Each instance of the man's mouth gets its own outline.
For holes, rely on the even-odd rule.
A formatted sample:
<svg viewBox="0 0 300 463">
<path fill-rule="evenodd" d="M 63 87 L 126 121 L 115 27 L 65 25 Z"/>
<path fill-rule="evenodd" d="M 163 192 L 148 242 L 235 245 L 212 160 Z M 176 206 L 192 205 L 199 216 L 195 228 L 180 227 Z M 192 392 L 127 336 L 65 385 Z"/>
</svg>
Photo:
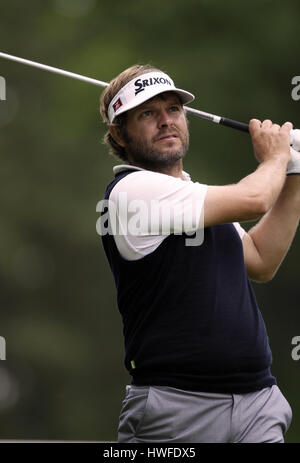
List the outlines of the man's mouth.
<svg viewBox="0 0 300 463">
<path fill-rule="evenodd" d="M 178 135 L 174 133 L 170 133 L 172 134 L 167 134 L 163 135 L 156 139 L 156 141 L 168 141 L 173 140 L 178 138 Z"/>
</svg>

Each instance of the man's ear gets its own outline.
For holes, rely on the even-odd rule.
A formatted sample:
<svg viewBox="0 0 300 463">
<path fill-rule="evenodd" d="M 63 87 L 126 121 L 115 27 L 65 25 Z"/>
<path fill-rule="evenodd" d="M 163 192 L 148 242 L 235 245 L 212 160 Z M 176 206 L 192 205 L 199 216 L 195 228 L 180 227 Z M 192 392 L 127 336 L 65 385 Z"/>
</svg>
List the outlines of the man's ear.
<svg viewBox="0 0 300 463">
<path fill-rule="evenodd" d="M 118 126 L 112 124 L 112 125 L 109 126 L 109 131 L 112 137 L 121 147 L 125 148 L 126 144 L 124 141 L 123 137 L 121 136 L 120 131 L 118 127 Z"/>
</svg>

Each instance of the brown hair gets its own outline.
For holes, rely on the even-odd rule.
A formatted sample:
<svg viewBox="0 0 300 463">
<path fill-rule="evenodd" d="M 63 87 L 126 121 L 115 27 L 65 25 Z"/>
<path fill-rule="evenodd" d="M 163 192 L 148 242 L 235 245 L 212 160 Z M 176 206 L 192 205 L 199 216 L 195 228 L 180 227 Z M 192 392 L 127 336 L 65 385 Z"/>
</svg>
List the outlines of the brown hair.
<svg viewBox="0 0 300 463">
<path fill-rule="evenodd" d="M 104 122 L 109 124 L 108 109 L 110 103 L 114 97 L 120 90 L 124 86 L 134 78 L 146 73 L 160 70 L 148 64 L 146 65 L 134 65 L 124 71 L 112 80 L 103 92 L 100 99 L 100 113 Z M 108 145 L 110 154 L 119 158 L 124 161 L 128 161 L 125 149 L 122 147 L 114 140 L 109 131 L 107 131 L 103 138 L 103 142 Z M 118 127 L 121 136 L 126 137 L 126 112 L 116 117 L 113 124 Z"/>
</svg>

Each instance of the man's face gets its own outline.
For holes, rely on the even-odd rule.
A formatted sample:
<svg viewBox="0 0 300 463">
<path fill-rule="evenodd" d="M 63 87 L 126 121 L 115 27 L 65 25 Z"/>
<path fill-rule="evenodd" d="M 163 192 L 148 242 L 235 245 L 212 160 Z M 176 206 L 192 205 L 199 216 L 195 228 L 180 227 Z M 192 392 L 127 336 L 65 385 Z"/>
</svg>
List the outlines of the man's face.
<svg viewBox="0 0 300 463">
<path fill-rule="evenodd" d="M 128 111 L 126 122 L 126 133 L 124 137 L 125 148 L 131 160 L 148 167 L 154 166 L 158 167 L 172 165 L 177 161 L 183 158 L 188 148 L 189 142 L 189 135 L 186 117 L 182 105 L 178 96 L 172 92 L 165 92 L 147 101 L 138 107 Z"/>
</svg>

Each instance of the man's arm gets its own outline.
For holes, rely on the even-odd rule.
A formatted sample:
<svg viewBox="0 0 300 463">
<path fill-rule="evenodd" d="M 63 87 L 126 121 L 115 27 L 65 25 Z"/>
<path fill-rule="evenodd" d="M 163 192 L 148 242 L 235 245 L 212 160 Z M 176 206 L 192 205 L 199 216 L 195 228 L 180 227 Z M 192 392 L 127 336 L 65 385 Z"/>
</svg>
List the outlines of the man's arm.
<svg viewBox="0 0 300 463">
<path fill-rule="evenodd" d="M 300 215 L 300 175 L 292 175 L 287 177 L 283 188 L 275 204 L 249 232 L 244 235 L 243 239 L 244 257 L 247 270 L 250 279 L 260 282 L 265 282 L 271 280 L 274 276 L 287 253 L 294 237 L 299 223 Z"/>
<path fill-rule="evenodd" d="M 287 122 L 281 127 L 267 119 L 262 123 L 258 120 L 252 119 L 249 125 L 249 129 L 252 140 L 255 156 L 260 163 L 257 169 L 252 173 L 234 185 L 218 186 L 208 186 L 204 206 L 204 227 L 224 223 L 239 222 L 258 219 L 264 215 L 275 203 L 285 182 L 286 176 L 287 165 L 290 159 L 289 132 L 292 128 L 292 124 Z"/>
<path fill-rule="evenodd" d="M 240 222 L 259 219 L 271 208 L 279 195 L 286 178 L 286 174 L 287 158 L 283 155 L 268 161 L 262 162 L 254 172 L 244 178 L 236 184 L 221 186 L 208 186 L 204 206 L 204 223 L 205 227 L 223 223 Z"/>
</svg>

